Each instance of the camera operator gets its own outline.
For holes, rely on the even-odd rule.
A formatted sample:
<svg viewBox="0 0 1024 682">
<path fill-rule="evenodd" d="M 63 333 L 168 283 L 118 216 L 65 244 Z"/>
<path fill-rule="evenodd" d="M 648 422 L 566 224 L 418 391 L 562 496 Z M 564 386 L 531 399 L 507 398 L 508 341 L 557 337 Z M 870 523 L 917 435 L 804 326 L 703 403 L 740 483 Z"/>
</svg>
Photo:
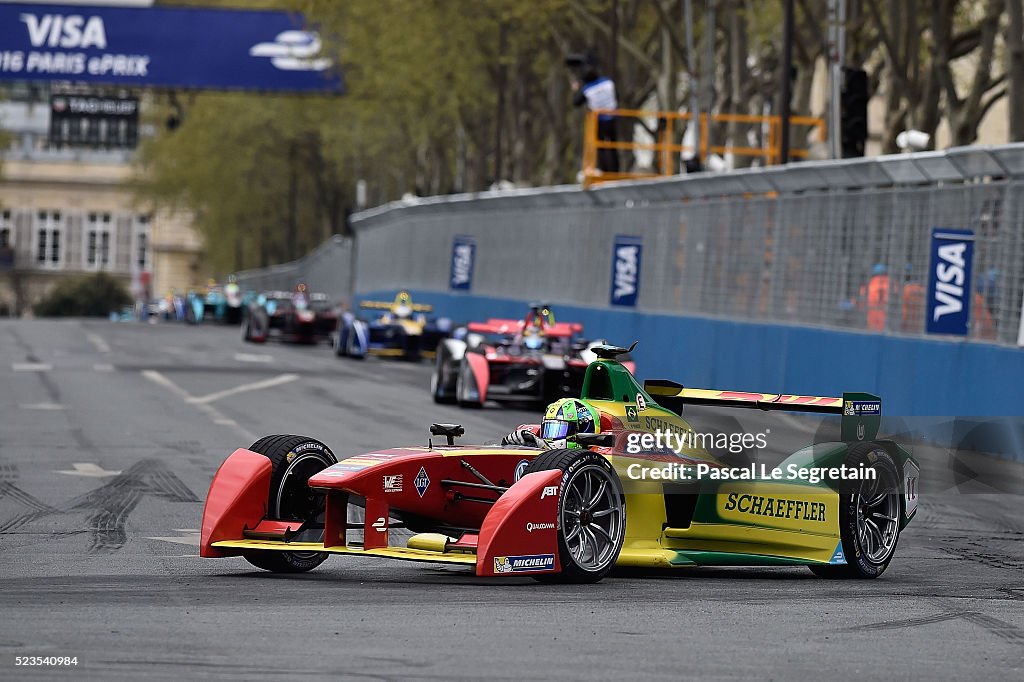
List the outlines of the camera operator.
<svg viewBox="0 0 1024 682">
<path fill-rule="evenodd" d="M 578 106 L 585 104 L 592 110 L 609 110 L 618 108 L 615 86 L 613 81 L 599 73 L 594 56 L 590 54 L 584 55 L 570 55 L 565 61 L 573 73 L 572 87 L 574 92 L 573 105 Z M 613 142 L 617 140 L 615 115 L 602 113 L 598 114 L 597 131 L 597 140 Z M 617 149 L 599 148 L 597 161 L 599 171 L 615 173 L 619 171 L 619 161 Z"/>
</svg>

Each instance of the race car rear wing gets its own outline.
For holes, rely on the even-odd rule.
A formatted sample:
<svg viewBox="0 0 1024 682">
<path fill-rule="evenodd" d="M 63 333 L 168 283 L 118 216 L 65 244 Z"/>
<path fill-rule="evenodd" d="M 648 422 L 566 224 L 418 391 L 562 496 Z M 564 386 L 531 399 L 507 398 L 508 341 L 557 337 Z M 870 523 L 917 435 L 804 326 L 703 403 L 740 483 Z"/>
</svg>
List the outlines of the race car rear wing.
<svg viewBox="0 0 1024 682">
<path fill-rule="evenodd" d="M 680 414 L 684 404 L 798 412 L 833 414 L 842 415 L 841 433 L 844 441 L 871 440 L 877 435 L 881 413 L 881 401 L 879 397 L 865 393 L 843 393 L 843 398 L 696 389 L 689 389 L 671 380 L 646 380 L 643 389 L 662 406 Z"/>
<path fill-rule="evenodd" d="M 396 305 L 394 301 L 363 301 L 359 303 L 361 309 L 386 310 L 390 310 Z M 412 312 L 432 312 L 432 306 L 428 304 L 423 304 L 409 303 L 408 306 Z"/>
<path fill-rule="evenodd" d="M 468 331 L 486 334 L 513 334 L 520 333 L 524 327 L 524 320 L 491 318 L 484 322 L 470 322 L 467 326 Z M 582 332 L 583 326 L 579 323 L 557 323 L 553 325 L 544 327 L 544 335 L 551 337 L 569 337 Z"/>
</svg>

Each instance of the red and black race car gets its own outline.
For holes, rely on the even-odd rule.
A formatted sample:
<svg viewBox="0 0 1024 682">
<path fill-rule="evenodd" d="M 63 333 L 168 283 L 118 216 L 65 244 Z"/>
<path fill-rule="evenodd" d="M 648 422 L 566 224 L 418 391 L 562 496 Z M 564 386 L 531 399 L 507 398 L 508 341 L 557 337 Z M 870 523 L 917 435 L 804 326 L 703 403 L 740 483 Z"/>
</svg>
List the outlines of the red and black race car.
<svg viewBox="0 0 1024 682">
<path fill-rule="evenodd" d="M 522 401 L 546 404 L 558 398 L 579 394 L 587 366 L 597 358 L 590 349 L 605 342 L 601 340 L 589 341 L 582 338 L 583 324 L 556 322 L 550 306 L 535 303 L 523 319 L 490 319 L 485 322 L 472 322 L 438 344 L 435 369 L 431 381 L 431 393 L 437 403 L 456 403 L 468 407 L 482 407 L 488 399 L 498 401 Z M 632 372 L 635 368 L 633 362 L 627 356 L 621 361 Z"/>
<path fill-rule="evenodd" d="M 299 284 L 293 292 L 274 291 L 261 294 L 250 304 L 242 323 L 244 341 L 262 343 L 275 335 L 283 341 L 314 344 L 330 340 L 338 325 L 338 316 L 336 307 L 325 294 L 309 292 L 305 284 Z"/>
</svg>

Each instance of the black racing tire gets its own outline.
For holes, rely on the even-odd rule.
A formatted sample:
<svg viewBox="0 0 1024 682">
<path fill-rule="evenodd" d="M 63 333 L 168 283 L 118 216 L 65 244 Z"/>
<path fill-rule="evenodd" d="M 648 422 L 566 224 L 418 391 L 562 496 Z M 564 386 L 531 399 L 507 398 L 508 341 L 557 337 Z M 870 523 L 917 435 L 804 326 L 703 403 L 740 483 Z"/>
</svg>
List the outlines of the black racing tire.
<svg viewBox="0 0 1024 682">
<path fill-rule="evenodd" d="M 600 454 L 584 449 L 555 449 L 543 453 L 532 460 L 522 475 L 540 471 L 561 470 L 562 474 L 559 492 L 557 533 L 559 560 L 561 572 L 531 576 L 539 582 L 584 584 L 599 582 L 614 566 L 624 541 L 626 519 L 625 498 L 619 478 L 610 462 Z M 589 505 L 579 493 L 587 489 L 593 494 Z M 595 530 L 604 535 L 605 540 L 600 540 Z M 597 491 L 592 490 L 594 482 L 598 483 Z"/>
<path fill-rule="evenodd" d="M 455 395 L 445 394 L 442 382 L 442 378 L 444 363 L 447 362 L 447 352 L 443 350 L 443 345 L 439 345 L 436 353 L 435 366 L 431 378 L 431 383 L 430 387 L 433 401 L 438 404 L 452 404 L 456 402 Z"/>
<path fill-rule="evenodd" d="M 843 463 L 848 467 L 872 468 L 878 473 L 875 484 L 869 481 L 844 481 L 840 489 L 839 519 L 841 542 L 846 564 L 821 564 L 808 566 L 818 577 L 834 579 L 873 579 L 879 577 L 886 569 L 894 556 L 900 533 L 900 521 L 902 514 L 901 491 L 899 470 L 891 455 L 883 446 L 873 442 L 853 444 L 849 449 Z"/>
<path fill-rule="evenodd" d="M 310 476 L 338 462 L 332 451 L 320 441 L 305 436 L 289 435 L 272 435 L 259 439 L 248 449 L 265 456 L 271 461 L 272 471 L 267 504 L 267 518 L 282 520 L 315 520 L 324 513 L 325 497 L 309 489 L 306 484 Z M 243 553 L 244 558 L 256 567 L 273 572 L 291 573 L 306 572 L 320 565 L 330 555 L 322 552 L 292 552 L 268 550 L 254 550 Z"/>
<path fill-rule="evenodd" d="M 269 333 L 269 318 L 264 310 L 256 309 L 249 317 L 247 324 L 247 341 L 254 343 L 265 343 Z"/>
<path fill-rule="evenodd" d="M 341 343 L 342 330 L 340 327 L 332 336 L 332 345 L 335 357 L 343 357 L 347 355 L 347 351 L 346 344 Z"/>
<path fill-rule="evenodd" d="M 484 407 L 484 401 L 478 400 L 469 400 L 464 398 L 464 384 L 467 379 L 467 367 L 470 374 L 472 370 L 468 360 L 464 357 L 457 371 L 456 387 L 455 394 L 458 405 L 463 408 L 467 408 L 478 409 Z"/>
</svg>

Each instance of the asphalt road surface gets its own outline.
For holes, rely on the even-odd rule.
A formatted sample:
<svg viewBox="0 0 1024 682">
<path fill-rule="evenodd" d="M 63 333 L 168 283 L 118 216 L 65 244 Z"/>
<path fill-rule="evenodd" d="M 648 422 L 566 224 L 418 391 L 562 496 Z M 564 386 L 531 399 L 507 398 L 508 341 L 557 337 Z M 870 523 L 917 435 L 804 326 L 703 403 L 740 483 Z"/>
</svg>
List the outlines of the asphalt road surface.
<svg viewBox="0 0 1024 682">
<path fill-rule="evenodd" d="M 267 433 L 299 433 L 323 439 L 342 457 L 384 446 L 425 443 L 431 421 L 459 421 L 467 427 L 467 442 L 497 437 L 537 414 L 493 408 L 471 412 L 433 405 L 427 393 L 428 365 L 335 359 L 326 347 L 246 346 L 233 328 L 70 321 L 0 321 L 0 679 L 277 679 L 315 674 L 374 679 L 863 679 L 1021 679 L 1024 675 L 1024 498 L 1015 482 L 1007 492 L 923 495 L 921 513 L 906 531 L 888 573 L 874 582 L 838 582 L 816 579 L 806 568 L 685 570 L 667 574 L 614 573 L 597 586 L 544 586 L 527 579 L 479 579 L 455 568 L 335 556 L 311 574 L 283 577 L 255 570 L 240 558 L 201 561 L 196 553 L 202 504 L 214 471 L 227 454 Z M 78 667 L 16 667 L 16 656 L 77 656 Z M 1020 481 L 1017 464 L 1002 476 Z"/>
</svg>

